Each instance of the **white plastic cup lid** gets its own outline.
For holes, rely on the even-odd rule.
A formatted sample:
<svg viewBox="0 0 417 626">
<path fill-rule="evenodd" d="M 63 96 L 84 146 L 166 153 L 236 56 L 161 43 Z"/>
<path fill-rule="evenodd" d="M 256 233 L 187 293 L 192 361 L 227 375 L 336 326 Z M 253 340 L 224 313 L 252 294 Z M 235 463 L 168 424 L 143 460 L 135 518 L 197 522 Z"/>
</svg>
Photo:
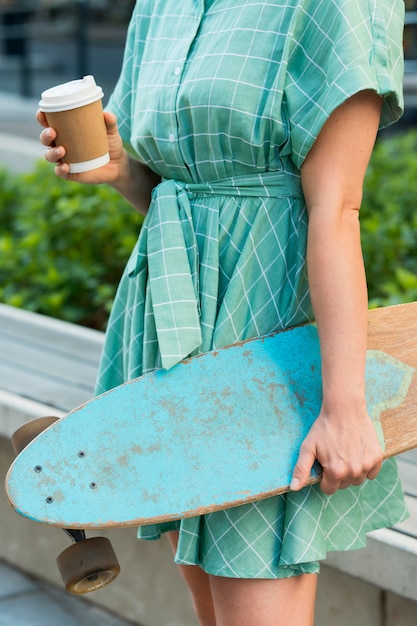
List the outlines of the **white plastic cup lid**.
<svg viewBox="0 0 417 626">
<path fill-rule="evenodd" d="M 51 88 L 45 91 L 41 95 L 42 98 L 39 104 L 40 109 L 45 112 L 56 112 L 70 110 L 93 103 L 102 98 L 104 94 L 101 87 L 97 86 L 93 76 L 87 75 L 81 79 L 68 82 Z"/>
</svg>

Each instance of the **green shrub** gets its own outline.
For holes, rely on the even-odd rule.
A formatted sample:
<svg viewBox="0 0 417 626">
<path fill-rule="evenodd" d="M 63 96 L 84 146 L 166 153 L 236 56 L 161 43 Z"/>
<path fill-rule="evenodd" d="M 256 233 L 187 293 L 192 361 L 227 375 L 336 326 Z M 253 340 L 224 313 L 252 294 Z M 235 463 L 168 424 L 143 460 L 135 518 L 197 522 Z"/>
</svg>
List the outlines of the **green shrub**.
<svg viewBox="0 0 417 626">
<path fill-rule="evenodd" d="M 133 248 L 142 220 L 138 213 L 113 190 L 107 186 L 90 187 L 57 179 L 47 162 L 40 162 L 33 173 L 16 176 L 0 171 L 0 301 L 8 304 L 101 329 L 105 326 L 118 281 L 127 258 Z"/>
<path fill-rule="evenodd" d="M 143 219 L 119 195 L 107 186 L 85 186 L 60 180 L 54 174 L 49 164 L 41 161 L 32 174 L 14 175 L 0 170 L 0 301 L 29 310 L 102 329 L 105 325 L 120 275 L 136 239 Z M 361 217 L 362 236 L 371 307 L 417 300 L 417 131 L 413 131 L 378 141 L 367 173 Z"/>
<path fill-rule="evenodd" d="M 367 273 L 370 302 L 370 307 L 382 306 L 417 300 L 417 130 L 413 129 L 405 133 L 392 136 L 378 141 L 367 172 L 361 216 L 362 242 Z"/>
</svg>

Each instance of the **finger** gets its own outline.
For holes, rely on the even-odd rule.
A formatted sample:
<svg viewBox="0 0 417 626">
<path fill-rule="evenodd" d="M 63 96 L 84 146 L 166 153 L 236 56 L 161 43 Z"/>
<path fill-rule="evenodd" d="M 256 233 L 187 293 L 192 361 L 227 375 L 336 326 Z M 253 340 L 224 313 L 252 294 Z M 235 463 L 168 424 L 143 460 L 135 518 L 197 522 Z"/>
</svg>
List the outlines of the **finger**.
<svg viewBox="0 0 417 626">
<path fill-rule="evenodd" d="M 65 149 L 61 146 L 57 147 L 53 147 L 46 151 L 45 154 L 45 158 L 48 162 L 53 163 L 58 163 L 65 155 Z"/>
<path fill-rule="evenodd" d="M 104 113 L 104 119 L 108 133 L 111 134 L 117 134 L 118 132 L 117 119 L 116 115 L 110 112 L 106 111 Z"/>
<path fill-rule="evenodd" d="M 38 110 L 36 113 L 36 118 L 39 124 L 47 128 L 48 124 L 45 113 L 42 111 Z"/>
<path fill-rule="evenodd" d="M 367 478 L 370 480 L 374 480 L 378 475 L 380 471 L 382 466 L 382 462 L 380 463 L 378 463 L 372 470 L 367 473 Z"/>
<path fill-rule="evenodd" d="M 363 483 L 366 479 L 373 480 L 377 477 L 381 469 L 383 461 L 382 451 L 377 460 L 367 464 L 360 470 L 356 476 L 354 473 L 354 478 L 351 483 L 356 486 Z"/>
<path fill-rule="evenodd" d="M 326 477 L 324 473 L 322 480 L 320 483 L 320 490 L 326 495 L 333 495 L 337 490 L 342 489 L 346 489 L 351 484 L 343 482 L 337 482 L 329 480 Z"/>
<path fill-rule="evenodd" d="M 352 484 L 352 478 L 348 478 L 345 471 L 341 468 L 336 468 L 330 465 L 328 467 L 323 465 L 323 470 L 322 479 L 320 483 L 320 488 L 323 493 L 327 495 L 331 495 L 335 493 L 338 489 L 344 489 L 348 487 Z"/>
<path fill-rule="evenodd" d="M 323 478 L 320 485 L 322 491 L 328 495 L 332 495 L 335 491 L 345 489 L 351 486 L 359 486 L 367 479 L 368 475 L 367 470 L 357 471 L 351 468 L 348 472 L 347 469 L 343 470 L 339 468 L 338 470 L 333 467 L 331 471 L 329 468 L 323 471 Z"/>
<path fill-rule="evenodd" d="M 69 164 L 65 163 L 59 163 L 55 168 L 55 173 L 58 177 L 66 180 L 70 177 Z"/>
<path fill-rule="evenodd" d="M 358 486 L 362 484 L 367 478 L 367 476 L 368 475 L 364 474 L 354 480 L 353 482 L 352 480 L 352 485 L 354 486 Z"/>
<path fill-rule="evenodd" d="M 55 140 L 57 136 L 57 135 L 56 131 L 52 128 L 47 128 L 41 132 L 40 136 L 40 140 L 42 144 L 49 147 L 50 146 L 55 146 Z"/>
<path fill-rule="evenodd" d="M 290 488 L 293 491 L 297 491 L 303 488 L 306 484 L 310 476 L 311 470 L 316 459 L 314 451 L 303 445 L 301 448 L 297 462 L 293 472 Z"/>
<path fill-rule="evenodd" d="M 377 466 L 368 472 L 367 470 L 366 470 L 359 474 L 352 472 L 347 476 L 341 473 L 337 474 L 324 470 L 323 473 L 323 477 L 320 486 L 322 491 L 327 495 L 331 495 L 339 489 L 345 489 L 351 486 L 359 486 L 368 479 L 371 480 L 375 479 L 380 471 L 381 465 L 377 463 Z"/>
</svg>

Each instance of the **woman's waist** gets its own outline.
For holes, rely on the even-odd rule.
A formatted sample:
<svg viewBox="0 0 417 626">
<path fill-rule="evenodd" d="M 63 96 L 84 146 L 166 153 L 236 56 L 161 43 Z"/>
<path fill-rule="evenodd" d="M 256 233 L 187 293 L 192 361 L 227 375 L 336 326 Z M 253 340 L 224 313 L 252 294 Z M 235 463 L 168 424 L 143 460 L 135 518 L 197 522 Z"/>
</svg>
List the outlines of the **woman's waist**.
<svg viewBox="0 0 417 626">
<path fill-rule="evenodd" d="M 175 184 L 177 191 L 184 191 L 190 194 L 202 195 L 268 197 L 294 197 L 303 198 L 300 175 L 282 170 L 272 171 L 240 175 L 208 181 L 188 181 L 165 178 L 162 179 L 161 186 L 166 183 Z"/>
</svg>

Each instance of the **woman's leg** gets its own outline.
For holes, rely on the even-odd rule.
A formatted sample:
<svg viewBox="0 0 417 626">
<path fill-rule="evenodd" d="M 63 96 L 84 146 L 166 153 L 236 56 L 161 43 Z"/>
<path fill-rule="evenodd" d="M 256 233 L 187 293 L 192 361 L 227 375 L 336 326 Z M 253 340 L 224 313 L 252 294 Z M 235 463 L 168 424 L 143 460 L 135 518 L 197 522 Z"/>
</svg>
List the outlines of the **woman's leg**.
<svg viewBox="0 0 417 626">
<path fill-rule="evenodd" d="M 202 569 L 197 566 L 185 566 L 179 565 L 178 567 L 191 593 L 192 598 L 195 611 L 201 626 L 216 626 L 216 621 L 212 597 L 209 577 Z M 167 535 L 172 547 L 174 555 L 176 551 L 178 542 L 178 532 L 169 532 Z"/>
<path fill-rule="evenodd" d="M 287 579 L 270 580 L 221 578 L 212 576 L 210 580 L 216 618 L 216 626 L 314 626 L 314 612 L 317 582 L 317 574 L 305 574 Z"/>
<path fill-rule="evenodd" d="M 314 626 L 314 612 L 317 582 L 317 574 L 307 574 L 286 579 L 273 580 L 239 579 L 209 576 L 197 566 L 178 566 L 191 592 L 196 613 L 201 626 Z M 167 535 L 175 553 L 178 541 L 178 533 L 172 532 Z"/>
</svg>

